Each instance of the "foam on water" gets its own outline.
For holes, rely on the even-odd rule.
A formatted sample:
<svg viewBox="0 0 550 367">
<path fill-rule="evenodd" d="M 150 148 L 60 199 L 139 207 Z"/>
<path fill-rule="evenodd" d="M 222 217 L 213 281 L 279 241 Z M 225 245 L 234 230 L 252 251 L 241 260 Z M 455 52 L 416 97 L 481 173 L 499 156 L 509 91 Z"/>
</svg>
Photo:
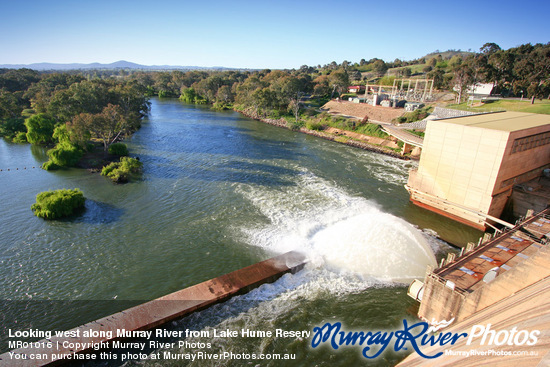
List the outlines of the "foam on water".
<svg viewBox="0 0 550 367">
<path fill-rule="evenodd" d="M 253 206 L 269 219 L 269 224 L 252 228 L 248 227 L 243 229 L 249 242 L 277 254 L 293 250 L 304 252 L 313 264 L 337 271 L 349 272 L 366 277 L 373 277 L 383 280 L 407 282 L 416 277 L 423 277 L 427 265 L 436 265 L 435 257 L 429 245 L 419 230 L 400 218 L 384 212 L 373 202 L 360 197 L 351 196 L 337 186 L 302 169 L 302 174 L 294 178 L 296 185 L 283 190 L 243 184 L 239 189 L 242 194 L 252 202 Z"/>
</svg>

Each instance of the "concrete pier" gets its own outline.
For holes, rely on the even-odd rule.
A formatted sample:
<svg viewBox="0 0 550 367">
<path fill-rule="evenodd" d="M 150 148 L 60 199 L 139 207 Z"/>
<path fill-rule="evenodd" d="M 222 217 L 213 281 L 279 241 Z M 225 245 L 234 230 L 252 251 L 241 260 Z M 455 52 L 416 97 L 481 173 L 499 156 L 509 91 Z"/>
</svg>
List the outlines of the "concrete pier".
<svg viewBox="0 0 550 367">
<path fill-rule="evenodd" d="M 0 355 L 0 366 L 28 367 L 33 366 L 59 365 L 64 363 L 75 362 L 69 358 L 78 353 L 89 352 L 91 348 L 62 347 L 62 343 L 68 340 L 79 345 L 88 345 L 94 343 L 108 342 L 117 338 L 117 330 L 124 330 L 128 332 L 149 330 L 208 307 L 237 295 L 245 293 L 263 284 L 273 282 L 286 273 L 294 273 L 302 269 L 307 261 L 304 255 L 292 251 L 221 276 L 184 289 L 109 316 L 88 323 L 70 330 L 81 337 L 54 337 L 39 342 L 51 342 L 54 348 L 46 348 L 18 349 L 10 351 L 24 358 L 33 355 L 42 355 L 47 357 L 41 360 L 29 359 L 16 359 L 10 356 L 10 352 Z M 100 336 L 94 337 L 82 337 L 85 331 L 91 331 Z M 64 354 L 67 358 L 57 358 Z M 109 330 L 113 336 L 108 338 Z"/>
<path fill-rule="evenodd" d="M 398 366 L 470 366 L 489 365 L 510 366 L 550 366 L 548 350 L 550 343 L 550 297 L 550 208 L 520 222 L 514 227 L 492 238 L 487 234 L 479 244 L 469 244 L 458 257 L 451 253 L 439 269 L 429 269 L 423 282 L 416 280 L 409 287 L 409 295 L 421 302 L 418 313 L 419 318 L 433 325 L 453 322 L 444 332 L 463 332 L 470 333 L 474 325 L 489 325 L 503 334 L 514 330 L 537 331 L 539 338 L 535 345 L 519 342 L 515 344 L 510 342 L 495 344 L 478 340 L 470 345 L 463 340 L 455 346 L 450 345 L 426 347 L 424 353 L 433 354 L 450 349 L 450 353 L 432 360 L 428 360 L 416 354 L 410 356 Z M 494 350 L 506 353 L 505 357 L 493 354 Z M 467 355 L 474 349 L 478 354 Z"/>
<path fill-rule="evenodd" d="M 476 247 L 472 244 L 466 248 L 463 254 L 457 258 L 450 256 L 442 267 L 426 274 L 423 293 L 418 315 L 421 319 L 430 322 L 455 319 L 455 322 L 461 321 L 480 310 L 550 275 L 550 248 L 545 237 L 550 231 L 550 208 L 522 222 L 516 227 Z"/>
</svg>

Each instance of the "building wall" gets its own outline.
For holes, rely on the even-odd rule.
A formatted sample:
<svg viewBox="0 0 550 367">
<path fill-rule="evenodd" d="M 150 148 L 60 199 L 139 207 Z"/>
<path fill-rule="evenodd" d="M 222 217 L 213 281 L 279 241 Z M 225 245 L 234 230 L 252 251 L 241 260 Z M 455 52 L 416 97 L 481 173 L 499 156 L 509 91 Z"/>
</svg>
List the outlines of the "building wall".
<svg viewBox="0 0 550 367">
<path fill-rule="evenodd" d="M 409 186 L 424 192 L 464 206 L 486 212 L 491 204 L 493 188 L 498 174 L 502 159 L 508 140 L 509 132 L 470 127 L 437 121 L 429 121 L 427 127 L 426 135 L 418 171 L 409 182 Z"/>
<path fill-rule="evenodd" d="M 513 132 L 512 132 L 504 153 L 504 157 L 501 169 L 497 178 L 497 183 L 494 189 L 493 194 L 508 190 L 512 188 L 514 184 L 525 182 L 532 178 L 540 176 L 543 167 L 550 163 L 550 144 L 541 145 L 522 151 L 513 152 L 514 142 L 520 139 L 528 137 L 539 138 L 545 138 L 545 134 L 550 132 L 550 125 Z M 530 172 L 532 173 L 523 177 L 517 177 Z"/>
<path fill-rule="evenodd" d="M 445 321 L 450 321 L 457 317 L 464 302 L 465 296 L 454 290 L 448 287 L 436 276 L 430 273 L 425 280 L 423 298 L 419 307 L 418 316 L 422 319 L 434 325 Z"/>
<path fill-rule="evenodd" d="M 543 138 L 545 133 L 550 134 L 550 125 L 534 128 L 511 132 L 504 153 L 501 165 L 494 185 L 492 194 L 493 198 L 488 213 L 499 218 L 506 204 L 507 200 L 511 195 L 513 186 L 541 176 L 542 170 L 547 167 L 550 162 L 550 144 L 535 146 L 527 150 L 514 152 L 514 143 L 518 140 L 526 137 Z"/>
<path fill-rule="evenodd" d="M 464 210 L 450 207 L 449 202 L 497 217 L 500 216 L 515 184 L 524 182 L 539 176 L 544 168 L 550 163 L 550 144 L 542 145 L 549 139 L 545 133 L 550 134 L 550 125 L 546 125 L 512 132 L 457 124 L 441 121 L 428 121 L 426 135 L 418 170 L 410 173 L 408 186 L 423 193 L 448 201 L 445 205 L 433 204 L 434 198 L 430 198 L 430 204 L 419 192 L 411 196 L 411 200 L 431 206 L 438 211 L 461 217 L 479 227 L 482 222 L 476 215 L 463 214 Z M 532 136 L 541 138 L 539 145 L 533 143 L 530 149 L 519 151 L 515 142 L 519 139 Z"/>
</svg>

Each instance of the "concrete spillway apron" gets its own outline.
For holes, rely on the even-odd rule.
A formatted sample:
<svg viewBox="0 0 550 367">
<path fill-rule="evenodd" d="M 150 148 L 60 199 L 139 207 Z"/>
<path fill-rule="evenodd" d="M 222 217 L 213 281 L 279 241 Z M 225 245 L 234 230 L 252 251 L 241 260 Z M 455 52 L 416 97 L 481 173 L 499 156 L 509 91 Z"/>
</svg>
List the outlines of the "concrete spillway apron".
<svg viewBox="0 0 550 367">
<path fill-rule="evenodd" d="M 55 358 L 60 355 L 71 356 L 75 354 L 90 351 L 91 347 L 78 349 L 62 347 L 62 342 L 68 340 L 72 343 L 79 343 L 83 344 L 107 342 L 116 338 L 118 330 L 132 331 L 152 329 L 166 323 L 228 299 L 236 295 L 245 293 L 263 284 L 273 282 L 286 273 L 294 273 L 302 269 L 307 261 L 304 255 L 292 251 L 198 284 L 92 322 L 82 325 L 70 331 L 78 331 L 79 338 L 54 337 L 40 342 L 50 341 L 55 346 L 59 341 L 59 348 L 23 348 L 10 351 L 18 354 L 24 358 L 24 356 L 43 354 L 50 358 L 44 360 L 26 359 L 14 359 L 9 352 L 0 355 L 0 366 L 34 366 L 57 365 L 72 361 L 68 359 Z M 114 338 L 102 337 L 83 337 L 83 332 L 88 330 L 97 331 L 97 335 L 105 334 L 108 330 L 112 332 Z"/>
</svg>

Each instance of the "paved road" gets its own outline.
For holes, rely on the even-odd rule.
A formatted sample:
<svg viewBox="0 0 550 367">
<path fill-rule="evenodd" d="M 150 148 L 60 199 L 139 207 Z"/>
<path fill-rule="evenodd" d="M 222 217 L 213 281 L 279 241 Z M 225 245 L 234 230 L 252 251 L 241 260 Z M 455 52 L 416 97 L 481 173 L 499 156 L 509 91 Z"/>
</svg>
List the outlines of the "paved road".
<svg viewBox="0 0 550 367">
<path fill-rule="evenodd" d="M 423 146 L 423 138 L 416 135 L 410 133 L 402 129 L 397 128 L 392 126 L 385 125 L 381 127 L 385 132 L 406 143 L 408 143 L 414 146 L 421 147 Z"/>
</svg>

